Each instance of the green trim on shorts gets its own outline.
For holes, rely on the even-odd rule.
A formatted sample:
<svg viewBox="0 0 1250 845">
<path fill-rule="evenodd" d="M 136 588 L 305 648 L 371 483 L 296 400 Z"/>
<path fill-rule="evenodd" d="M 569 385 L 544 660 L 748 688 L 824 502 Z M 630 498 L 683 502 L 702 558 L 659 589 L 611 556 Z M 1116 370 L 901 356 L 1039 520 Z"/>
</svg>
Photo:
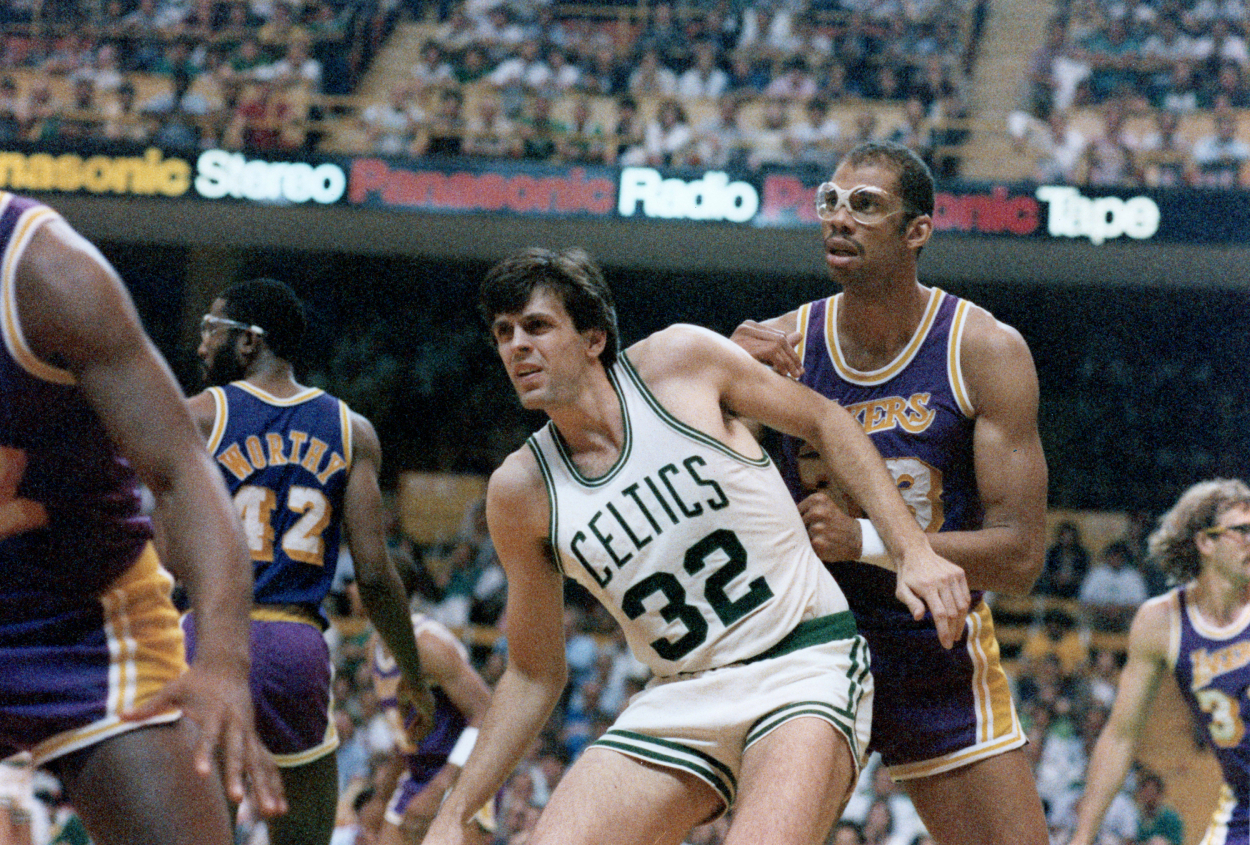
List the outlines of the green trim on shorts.
<svg viewBox="0 0 1250 845">
<path fill-rule="evenodd" d="M 683 744 L 627 730 L 610 729 L 590 746 L 599 746 L 663 766 L 686 771 L 709 783 L 730 807 L 733 803 L 737 787 L 736 775 L 725 764 L 713 757 Z"/>
<path fill-rule="evenodd" d="M 800 622 L 791 632 L 770 648 L 763 652 L 742 662 L 748 664 L 785 655 L 801 649 L 838 640 L 855 638 L 858 634 L 852 613 L 847 610 L 840 612 Z"/>
</svg>

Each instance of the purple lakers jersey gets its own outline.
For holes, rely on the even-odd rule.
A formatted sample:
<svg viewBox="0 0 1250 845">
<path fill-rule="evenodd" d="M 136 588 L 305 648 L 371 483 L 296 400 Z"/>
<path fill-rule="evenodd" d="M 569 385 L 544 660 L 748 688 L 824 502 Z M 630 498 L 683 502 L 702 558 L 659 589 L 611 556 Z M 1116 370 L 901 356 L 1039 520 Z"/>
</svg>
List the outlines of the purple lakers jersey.
<svg viewBox="0 0 1250 845">
<path fill-rule="evenodd" d="M 216 406 L 216 418 L 207 446 L 221 470 L 243 523 L 254 566 L 254 597 L 257 605 L 296 605 L 320 617 L 320 606 L 330 588 L 338 559 L 345 488 L 352 457 L 350 411 L 346 404 L 318 389 L 309 388 L 290 398 L 277 398 L 244 381 L 209 389 Z"/>
<path fill-rule="evenodd" d="M 422 786 L 430 781 L 446 763 L 447 759 L 468 722 L 466 718 L 441 688 L 436 686 L 432 688 L 435 704 L 433 726 L 414 748 L 407 739 L 402 713 L 398 709 L 397 692 L 401 678 L 401 672 L 396 662 L 383 644 L 375 638 L 372 660 L 373 680 L 380 706 L 389 722 L 398 747 L 405 755 L 409 773 L 416 785 Z M 422 633 L 429 633 L 444 640 L 467 659 L 467 652 L 464 647 L 444 625 L 420 614 L 412 614 L 414 635 L 420 637 Z"/>
<path fill-rule="evenodd" d="M 872 372 L 857 371 L 846 362 L 839 347 L 837 317 L 841 294 L 800 307 L 796 326 L 804 336 L 799 348 L 805 373 L 799 381 L 842 405 L 858 420 L 885 460 L 903 497 L 925 532 L 979 529 L 983 513 L 975 479 L 972 440 L 974 417 L 960 369 L 959 348 L 969 303 L 934 288 L 921 321 L 907 345 L 888 365 Z M 916 626 L 905 606 L 895 598 L 896 575 L 873 565 L 850 562 L 837 565 L 836 575 L 860 627 Z M 813 492 L 800 469 L 805 445 L 787 436 L 783 442 L 782 472 L 796 502 Z M 864 516 L 849 500 L 845 502 L 854 516 Z"/>
<path fill-rule="evenodd" d="M 1220 629 L 1205 621 L 1189 603 L 1188 588 L 1176 588 L 1169 596 L 1173 601 L 1171 660 L 1181 693 L 1198 724 L 1205 726 L 1226 784 L 1204 843 L 1246 842 L 1250 834 L 1250 736 L 1245 728 L 1250 721 L 1250 611 L 1242 612 L 1240 620 Z"/>
<path fill-rule="evenodd" d="M 15 645 L 34 646 L 58 626 L 89 624 L 84 620 L 67 616 L 74 608 L 99 614 L 98 603 L 82 601 L 98 595 L 133 564 L 152 535 L 150 521 L 141 514 L 136 474 L 110 443 L 103 425 L 78 389 L 72 374 L 36 357 L 23 334 L 16 303 L 16 269 L 38 226 L 58 217 L 50 208 L 25 198 L 0 191 L 0 292 L 0 315 L 4 344 L 0 357 L 0 632 L 16 638 Z"/>
</svg>

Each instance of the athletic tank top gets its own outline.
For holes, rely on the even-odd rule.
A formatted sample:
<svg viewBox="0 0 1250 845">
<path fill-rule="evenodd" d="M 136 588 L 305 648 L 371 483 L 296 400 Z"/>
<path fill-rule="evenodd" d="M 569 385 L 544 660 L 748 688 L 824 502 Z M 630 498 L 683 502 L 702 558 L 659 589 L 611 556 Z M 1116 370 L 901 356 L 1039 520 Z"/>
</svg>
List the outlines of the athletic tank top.
<svg viewBox="0 0 1250 845">
<path fill-rule="evenodd" d="M 59 217 L 52 209 L 29 199 L 0 191 L 0 322 L 4 343 L 0 358 L 0 499 L 0 629 L 23 620 L 32 620 L 22 645 L 37 644 L 36 624 L 67 624 L 67 617 L 58 617 L 59 609 L 75 607 L 102 592 L 117 576 L 129 568 L 152 535 L 151 522 L 141 514 L 138 482 L 135 473 L 110 443 L 105 428 L 76 385 L 73 374 L 37 358 L 27 344 L 16 307 L 16 268 L 37 227 Z"/>
<path fill-rule="evenodd" d="M 1250 606 L 1244 607 L 1238 621 L 1219 629 L 1203 619 L 1189 602 L 1188 587 L 1174 589 L 1159 600 L 1170 601 L 1172 618 L 1169 658 L 1182 695 L 1198 724 L 1205 725 L 1224 778 L 1236 801 L 1236 815 L 1229 819 L 1232 829 L 1246 830 L 1250 824 L 1250 736 L 1246 729 L 1250 721 Z"/>
<path fill-rule="evenodd" d="M 414 748 L 409 742 L 405 726 L 398 707 L 397 692 L 401 678 L 401 672 L 395 660 L 380 639 L 375 637 L 373 660 L 373 679 L 380 706 L 390 726 L 398 748 L 406 756 L 408 768 L 413 778 L 420 784 L 427 782 L 445 763 L 468 721 L 441 688 L 436 686 L 432 688 L 435 704 L 433 728 Z M 415 612 L 411 617 L 416 637 L 429 633 L 448 641 L 467 660 L 467 650 L 443 624 Z"/>
<path fill-rule="evenodd" d="M 607 473 L 589 479 L 575 465 L 555 425 L 550 422 L 527 441 L 544 475 L 551 512 L 550 537 L 560 570 L 586 587 L 620 622 L 634 655 L 658 677 L 705 670 L 755 658 L 779 642 L 801 622 L 846 611 L 846 601 L 812 550 L 797 509 L 777 506 L 786 496 L 784 483 L 770 459 L 745 457 L 705 434 L 676 420 L 652 395 L 624 354 L 607 373 L 623 408 L 624 440 L 618 459 Z"/>
<path fill-rule="evenodd" d="M 959 350 L 969 303 L 934 288 L 919 325 L 910 341 L 889 365 L 872 372 L 855 371 L 844 359 L 838 344 L 837 317 L 841 294 L 800 307 L 797 325 L 803 336 L 800 348 L 804 370 L 801 382 L 842 405 L 858 420 L 883 457 L 903 497 L 925 532 L 979 529 L 983 515 L 977 487 L 973 459 L 973 412 L 959 365 Z M 931 617 L 915 623 L 905 605 L 895 599 L 895 574 L 865 563 L 837 563 L 836 575 L 861 627 L 932 626 Z M 799 502 L 812 491 L 803 489 L 798 470 L 801 442 L 786 436 L 782 448 L 782 471 L 794 500 Z M 848 497 L 844 503 L 853 516 L 865 516 Z M 981 593 L 973 591 L 974 605 Z"/>
<path fill-rule="evenodd" d="M 330 588 L 338 561 L 344 493 L 352 458 L 350 410 L 346 404 L 319 389 L 309 388 L 290 398 L 277 398 L 246 382 L 240 381 L 209 389 L 216 406 L 215 423 L 207 445 L 220 467 L 243 524 L 254 566 L 254 600 L 257 605 L 300 605 L 321 619 L 321 604 Z"/>
</svg>

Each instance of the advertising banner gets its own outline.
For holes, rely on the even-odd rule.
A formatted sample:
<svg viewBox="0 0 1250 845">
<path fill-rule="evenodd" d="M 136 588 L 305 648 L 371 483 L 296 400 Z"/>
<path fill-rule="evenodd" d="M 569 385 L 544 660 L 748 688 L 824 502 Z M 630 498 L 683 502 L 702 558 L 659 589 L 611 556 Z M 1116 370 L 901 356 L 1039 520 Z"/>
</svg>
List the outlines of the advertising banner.
<svg viewBox="0 0 1250 845">
<path fill-rule="evenodd" d="M 760 172 L 673 171 L 647 167 L 567 166 L 484 159 L 461 159 L 306 156 L 297 160 L 216 149 L 183 152 L 120 145 L 75 144 L 72 149 L 17 147 L 0 150 L 0 189 L 18 192 L 90 194 L 100 196 L 169 198 L 254 203 L 283 207 L 306 205 L 436 214 L 490 214 L 611 221 L 618 220 L 768 228 L 804 228 L 819 225 L 814 206 L 815 188 L 828 174 L 816 171 L 769 170 Z M 1077 239 L 1095 245 L 1111 242 L 1183 243 L 1209 245 L 1250 244 L 1250 190 L 1098 188 L 1062 185 L 959 183 L 940 185 L 935 197 L 934 221 L 937 231 L 949 235 L 1017 239 Z"/>
</svg>

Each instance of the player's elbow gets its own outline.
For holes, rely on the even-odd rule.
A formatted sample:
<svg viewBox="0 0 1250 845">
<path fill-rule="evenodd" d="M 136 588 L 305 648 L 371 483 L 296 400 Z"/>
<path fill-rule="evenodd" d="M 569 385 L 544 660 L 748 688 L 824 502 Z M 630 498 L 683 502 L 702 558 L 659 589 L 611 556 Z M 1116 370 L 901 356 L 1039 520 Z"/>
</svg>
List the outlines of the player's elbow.
<svg viewBox="0 0 1250 845">
<path fill-rule="evenodd" d="M 1045 550 L 1043 544 L 1022 540 L 1007 559 L 1009 563 L 1005 568 L 1005 582 L 999 591 L 1010 595 L 1025 596 L 1031 593 L 1037 580 L 1040 576 L 1045 562 Z"/>
</svg>

